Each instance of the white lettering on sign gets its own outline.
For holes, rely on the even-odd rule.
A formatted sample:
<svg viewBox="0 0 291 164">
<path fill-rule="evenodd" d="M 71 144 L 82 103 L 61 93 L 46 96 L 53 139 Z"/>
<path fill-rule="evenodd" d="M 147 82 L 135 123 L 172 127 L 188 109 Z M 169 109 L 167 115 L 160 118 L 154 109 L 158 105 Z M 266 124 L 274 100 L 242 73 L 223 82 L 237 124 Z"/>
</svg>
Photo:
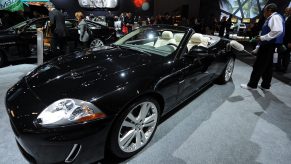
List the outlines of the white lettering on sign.
<svg viewBox="0 0 291 164">
<path fill-rule="evenodd" d="M 4 9 L 17 2 L 19 0 L 1 0 L 0 5 L 0 10 L 3 9 Z"/>
</svg>

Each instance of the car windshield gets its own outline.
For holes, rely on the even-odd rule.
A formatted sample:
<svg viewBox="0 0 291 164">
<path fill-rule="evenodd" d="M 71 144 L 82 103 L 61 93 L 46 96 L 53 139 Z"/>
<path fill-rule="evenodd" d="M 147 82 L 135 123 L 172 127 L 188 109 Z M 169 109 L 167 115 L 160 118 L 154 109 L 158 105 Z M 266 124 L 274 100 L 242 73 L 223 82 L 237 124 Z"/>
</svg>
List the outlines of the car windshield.
<svg viewBox="0 0 291 164">
<path fill-rule="evenodd" d="M 8 28 L 7 30 L 12 30 L 19 29 L 25 26 L 26 24 L 27 26 L 27 21 L 24 21 L 20 23 L 15 25 Z"/>
<path fill-rule="evenodd" d="M 175 52 L 177 48 L 181 43 L 181 41 L 185 35 L 186 31 L 180 31 L 175 29 L 167 28 L 144 27 L 142 27 L 126 35 L 120 39 L 116 42 L 113 44 L 118 46 L 132 49 L 156 55 L 164 56 L 164 57 L 168 56 L 174 52 Z"/>
</svg>

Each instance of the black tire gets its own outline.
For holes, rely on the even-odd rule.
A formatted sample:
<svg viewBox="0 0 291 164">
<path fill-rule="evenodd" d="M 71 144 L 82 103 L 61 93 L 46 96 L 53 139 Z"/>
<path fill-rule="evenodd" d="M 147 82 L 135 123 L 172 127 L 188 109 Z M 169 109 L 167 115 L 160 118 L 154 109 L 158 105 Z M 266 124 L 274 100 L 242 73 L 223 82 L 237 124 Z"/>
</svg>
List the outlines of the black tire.
<svg viewBox="0 0 291 164">
<path fill-rule="evenodd" d="M 5 66 L 6 62 L 6 57 L 4 53 L 0 51 L 0 68 L 4 66 Z"/>
<path fill-rule="evenodd" d="M 159 105 L 157 101 L 151 98 L 142 98 L 137 101 L 131 105 L 119 115 L 115 121 L 115 122 L 112 127 L 111 135 L 109 137 L 109 144 L 108 148 L 112 154 L 119 158 L 128 158 L 136 154 L 144 148 L 151 140 L 155 132 L 158 125 L 160 114 L 160 109 Z M 144 133 L 146 127 L 139 127 L 139 133 L 134 130 L 137 130 L 132 128 L 131 128 L 124 126 L 123 125 L 124 121 L 130 121 L 129 116 L 128 118 L 129 113 L 133 114 L 133 116 L 136 116 L 134 112 L 137 112 L 134 110 L 138 110 L 138 105 L 149 102 L 153 104 L 156 108 L 156 113 L 155 113 L 157 117 L 155 126 L 156 127 L 152 128 L 147 127 L 151 132 L 150 131 L 150 136 L 148 137 L 146 142 L 141 146 L 135 150 L 131 152 L 126 152 L 126 150 L 123 150 L 120 145 L 122 141 L 121 137 L 119 142 L 119 137 L 122 135 L 123 131 L 127 131 L 127 129 L 131 129 L 122 137 L 126 138 L 124 137 L 129 134 L 129 131 L 135 131 L 130 140 L 129 138 L 125 144 L 128 142 L 132 143 L 131 142 L 135 141 L 135 143 L 129 144 L 133 147 L 137 145 L 137 135 L 141 136 L 138 138 L 142 139 L 142 136 L 140 131 L 143 131 L 144 137 L 145 140 L 146 138 L 146 134 L 148 133 Z M 145 118 L 148 118 L 155 115 L 153 115 L 152 110 L 154 108 L 150 108 L 146 115 L 150 117 Z M 126 147 L 130 147 L 131 146 L 124 146 Z M 144 125 L 143 123 L 142 126 Z M 141 141 L 143 140 L 138 140 Z"/>
<path fill-rule="evenodd" d="M 233 69 L 234 71 L 235 58 L 233 57 L 231 57 L 228 61 L 226 66 L 224 70 L 223 69 L 223 73 L 216 79 L 216 83 L 220 84 L 224 84 L 230 81 L 232 77 Z M 230 69 L 228 68 L 231 67 Z"/>
</svg>

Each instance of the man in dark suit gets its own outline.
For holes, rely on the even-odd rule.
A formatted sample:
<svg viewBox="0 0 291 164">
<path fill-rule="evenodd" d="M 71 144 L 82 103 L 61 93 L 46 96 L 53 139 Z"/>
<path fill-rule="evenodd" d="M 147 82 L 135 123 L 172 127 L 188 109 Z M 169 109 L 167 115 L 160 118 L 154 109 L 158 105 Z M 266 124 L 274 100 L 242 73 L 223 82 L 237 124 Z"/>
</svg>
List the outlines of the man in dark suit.
<svg viewBox="0 0 291 164">
<path fill-rule="evenodd" d="M 290 58 L 291 42 L 291 8 L 286 8 L 285 11 L 285 34 L 284 38 L 283 43 L 287 49 L 288 50 L 284 52 L 279 54 L 278 58 L 278 62 L 276 66 L 276 71 L 283 72 L 287 72 L 289 63 L 290 62 Z"/>
<path fill-rule="evenodd" d="M 54 56 L 57 56 L 65 54 L 66 44 L 66 33 L 65 18 L 62 12 L 56 9 L 54 5 L 50 2 L 49 1 L 46 5 L 49 11 L 49 16 L 51 32 L 52 32 L 51 49 Z"/>
</svg>

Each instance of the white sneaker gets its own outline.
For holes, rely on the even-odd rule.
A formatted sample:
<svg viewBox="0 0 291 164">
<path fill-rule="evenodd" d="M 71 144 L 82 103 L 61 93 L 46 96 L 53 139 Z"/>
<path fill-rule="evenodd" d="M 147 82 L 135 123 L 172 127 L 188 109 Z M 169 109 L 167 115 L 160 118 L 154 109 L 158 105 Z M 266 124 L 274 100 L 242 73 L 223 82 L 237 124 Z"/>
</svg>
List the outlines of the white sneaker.
<svg viewBox="0 0 291 164">
<path fill-rule="evenodd" d="M 265 88 L 261 86 L 261 84 L 258 85 L 258 86 L 262 91 L 266 91 L 266 92 L 271 90 L 266 88 Z"/>
<path fill-rule="evenodd" d="M 240 87 L 244 89 L 251 90 L 256 90 L 258 88 L 254 88 L 250 87 L 246 84 L 241 84 Z"/>
</svg>

